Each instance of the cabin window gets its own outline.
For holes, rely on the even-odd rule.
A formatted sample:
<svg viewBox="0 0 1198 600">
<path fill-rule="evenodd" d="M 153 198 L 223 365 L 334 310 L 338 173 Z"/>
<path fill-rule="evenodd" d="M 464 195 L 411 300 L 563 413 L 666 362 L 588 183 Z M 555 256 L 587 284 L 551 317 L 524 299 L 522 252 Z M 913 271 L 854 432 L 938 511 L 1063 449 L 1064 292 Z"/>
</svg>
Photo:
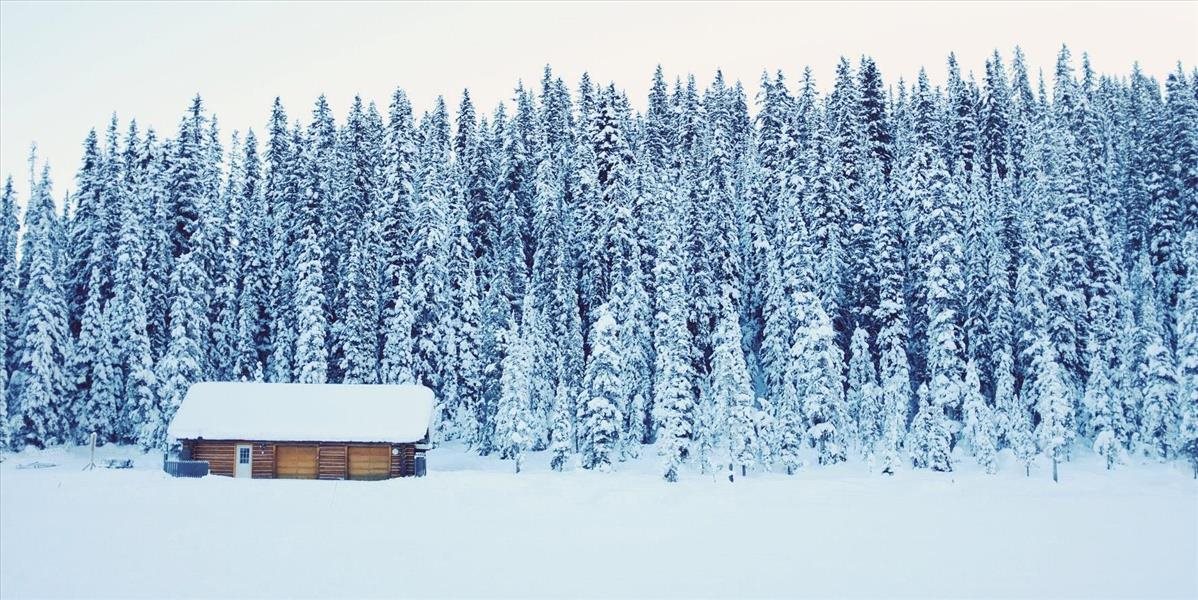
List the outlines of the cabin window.
<svg viewBox="0 0 1198 600">
<path fill-rule="evenodd" d="M 238 449 L 238 459 L 240 464 L 250 464 L 250 449 L 247 447 L 243 447 Z"/>
</svg>

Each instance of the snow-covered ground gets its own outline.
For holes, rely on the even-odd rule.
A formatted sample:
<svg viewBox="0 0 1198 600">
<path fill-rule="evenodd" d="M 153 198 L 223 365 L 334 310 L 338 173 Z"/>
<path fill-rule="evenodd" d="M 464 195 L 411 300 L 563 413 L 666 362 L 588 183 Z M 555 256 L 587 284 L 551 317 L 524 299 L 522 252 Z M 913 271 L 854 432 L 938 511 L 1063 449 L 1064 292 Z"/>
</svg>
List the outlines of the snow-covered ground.
<svg viewBox="0 0 1198 600">
<path fill-rule="evenodd" d="M 903 472 L 892 478 L 870 475 L 860 463 L 807 469 L 797 475 L 752 475 L 733 484 L 690 472 L 675 486 L 658 480 L 655 456 L 620 465 L 617 473 L 549 472 L 545 454 L 534 454 L 523 473 L 512 475 L 510 462 L 474 457 L 454 446 L 430 452 L 429 477 L 378 482 L 173 479 L 160 472 L 160 457 L 124 448 L 101 448 L 101 458 L 133 457 L 135 469 L 82 471 L 87 450 L 64 449 L 8 455 L 0 467 L 0 597 L 602 597 L 863 597 L 1198 597 L 1198 485 L 1181 464 L 1136 463 L 1108 473 L 1089 453 L 1062 468 L 1063 482 L 1054 485 L 1043 467 L 1029 478 L 1004 453 L 1001 474 L 990 477 L 964 464 L 957 473 Z M 41 469 L 16 469 L 35 460 L 59 466 Z"/>
</svg>

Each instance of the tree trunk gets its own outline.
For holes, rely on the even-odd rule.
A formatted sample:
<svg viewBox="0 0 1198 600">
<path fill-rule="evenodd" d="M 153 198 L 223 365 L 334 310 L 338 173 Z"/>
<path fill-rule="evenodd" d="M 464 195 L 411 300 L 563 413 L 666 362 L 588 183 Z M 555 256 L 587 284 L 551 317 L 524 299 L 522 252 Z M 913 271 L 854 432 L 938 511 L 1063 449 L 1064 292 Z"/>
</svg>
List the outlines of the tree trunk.
<svg viewBox="0 0 1198 600">
<path fill-rule="evenodd" d="M 1058 483 L 1058 459 L 1054 456 L 1052 461 L 1053 473 L 1053 481 Z"/>
</svg>

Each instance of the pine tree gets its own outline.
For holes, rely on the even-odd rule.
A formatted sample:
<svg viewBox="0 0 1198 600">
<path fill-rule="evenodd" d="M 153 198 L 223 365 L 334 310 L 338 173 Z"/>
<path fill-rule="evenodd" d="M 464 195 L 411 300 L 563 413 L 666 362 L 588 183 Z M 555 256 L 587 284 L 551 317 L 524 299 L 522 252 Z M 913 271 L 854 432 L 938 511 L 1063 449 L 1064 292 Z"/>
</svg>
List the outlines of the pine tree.
<svg viewBox="0 0 1198 600">
<path fill-rule="evenodd" d="M 1091 359 L 1083 403 L 1090 414 L 1089 427 L 1093 437 L 1093 450 L 1105 459 L 1108 471 L 1116 464 L 1122 463 L 1125 452 L 1121 442 L 1125 435 L 1126 425 L 1121 404 L 1109 367 L 1112 361 L 1109 349 L 1094 353 Z"/>
<path fill-rule="evenodd" d="M 733 476 L 733 464 L 739 464 L 742 476 L 746 474 L 747 468 L 756 466 L 753 451 L 757 443 L 755 426 L 755 401 L 741 345 L 741 331 L 736 313 L 732 306 L 730 292 L 726 292 L 722 304 L 722 314 L 715 333 L 710 390 L 713 402 L 725 407 L 728 422 L 727 427 L 728 447 L 715 449 L 722 455 L 726 454 L 729 460 L 728 465 L 730 480 Z"/>
<path fill-rule="evenodd" d="M 927 384 L 922 384 L 917 393 L 919 408 L 910 428 L 906 445 L 912 457 L 914 466 L 920 468 L 928 468 L 934 471 L 952 471 L 950 451 L 950 433 L 943 407 L 932 402 Z"/>
<path fill-rule="evenodd" d="M 1158 316 L 1155 299 L 1150 297 L 1145 300 L 1140 325 L 1147 339 L 1142 366 L 1143 395 L 1139 413 L 1140 419 L 1137 437 L 1137 448 L 1146 456 L 1158 458 L 1168 458 L 1170 450 L 1169 428 L 1174 419 L 1175 404 L 1177 399 L 1177 366 L 1164 338 L 1162 324 Z"/>
<path fill-rule="evenodd" d="M 665 216 L 663 229 L 659 232 L 658 251 L 659 260 L 654 272 L 657 295 L 657 308 L 653 333 L 656 358 L 653 405 L 654 420 L 658 425 L 657 437 L 663 465 L 663 477 L 670 482 L 677 481 L 681 464 L 688 458 L 693 437 L 694 407 L 689 356 L 690 348 L 690 334 L 686 327 L 686 302 L 683 269 L 680 263 L 681 237 L 679 218 L 676 214 Z"/>
<path fill-rule="evenodd" d="M 346 383 L 372 384 L 378 381 L 380 352 L 378 334 L 379 312 L 378 241 L 377 230 L 373 221 L 368 221 L 361 224 L 351 246 L 350 252 L 343 264 L 345 270 L 345 311 L 343 320 L 339 324 L 338 338 L 343 348 L 340 367 Z"/>
<path fill-rule="evenodd" d="M 11 176 L 6 178 L 0 201 L 0 449 L 8 449 L 11 439 L 11 429 L 8 416 L 8 387 L 15 341 L 18 295 L 18 268 L 16 251 L 19 227 L 17 214 L 16 197 Z"/>
<path fill-rule="evenodd" d="M 200 323 L 206 319 L 206 299 L 202 292 L 206 276 L 201 269 L 195 254 L 190 252 L 181 257 L 171 278 L 172 294 L 170 340 L 165 354 L 157 366 L 157 376 L 160 386 L 157 398 L 149 397 L 144 400 L 153 404 L 141 408 L 143 419 L 138 434 L 138 443 L 143 449 L 164 448 L 166 443 L 166 429 L 192 383 L 205 379 L 203 343 L 204 337 Z"/>
<path fill-rule="evenodd" d="M 879 393 L 879 403 L 881 411 L 881 420 L 880 455 L 883 474 L 893 474 L 901 462 L 901 445 L 906 429 L 911 396 L 909 371 L 906 353 L 902 338 L 902 332 L 896 328 L 889 328 L 883 331 L 880 342 L 882 348 L 881 367 L 881 389 Z"/>
<path fill-rule="evenodd" d="M 1036 411 L 1040 419 L 1035 432 L 1040 451 L 1051 460 L 1053 467 L 1053 480 L 1058 482 L 1058 463 L 1066 457 L 1073 435 L 1071 428 L 1072 410 L 1071 399 L 1052 345 L 1048 341 L 1046 335 L 1042 335 L 1038 345 L 1034 367 L 1035 376 L 1031 384 L 1031 394 L 1036 402 Z"/>
<path fill-rule="evenodd" d="M 963 440 L 979 464 L 990 474 L 995 473 L 997 468 L 996 457 L 996 435 L 993 412 L 983 396 L 977 366 L 972 360 L 966 364 L 965 377 L 963 383 L 963 408 L 964 427 L 962 434 Z"/>
<path fill-rule="evenodd" d="M 315 230 L 309 226 L 304 231 L 300 240 L 301 248 L 298 265 L 296 302 L 298 331 L 294 353 L 295 382 L 316 384 L 325 383 L 327 378 L 326 329 L 323 290 L 323 269 Z"/>
<path fill-rule="evenodd" d="M 847 411 L 844 401 L 843 378 L 843 356 L 835 341 L 831 318 L 824 310 L 819 299 L 809 292 L 804 291 L 797 294 L 795 304 L 796 339 L 791 348 L 790 360 L 791 366 L 787 378 L 794 387 L 806 428 L 803 434 L 805 439 L 818 450 L 819 464 L 835 464 L 846 459 L 844 434 Z"/>
<path fill-rule="evenodd" d="M 570 394 L 563 362 L 560 358 L 557 362 L 557 382 L 554 395 L 550 449 L 552 456 L 550 462 L 551 468 L 556 471 L 563 470 L 573 452 L 574 444 L 573 421 L 575 410 L 573 399 Z"/>
<path fill-rule="evenodd" d="M 119 235 L 116 248 L 116 265 L 114 275 L 114 294 L 108 305 L 107 326 L 111 328 L 118 384 L 122 386 L 118 391 L 119 421 L 114 431 L 121 442 L 135 440 L 136 426 L 146 418 L 141 412 L 141 407 L 154 404 L 157 391 L 157 380 L 154 369 L 146 303 L 147 287 L 143 270 L 146 259 L 147 234 L 142 214 L 149 208 L 147 204 L 149 183 L 145 180 L 150 175 L 132 160 L 127 160 L 128 180 L 127 196 L 121 206 Z M 135 142 L 136 130 L 131 127 L 129 153 L 140 152 Z"/>
<path fill-rule="evenodd" d="M 33 191 L 25 216 L 21 272 L 25 273 L 16 358 L 11 384 L 10 397 L 13 401 L 10 418 L 15 420 L 16 446 L 22 446 L 26 443 L 41 447 L 66 441 L 69 435 L 65 399 L 69 387 L 63 368 L 70 353 L 67 304 L 61 283 L 63 272 L 60 239 L 51 191 L 49 168 L 44 167 Z"/>
<path fill-rule="evenodd" d="M 1191 231 L 1184 242 L 1186 277 L 1182 282 L 1177 309 L 1177 354 L 1179 366 L 1179 381 L 1178 410 L 1180 417 L 1179 438 L 1176 444 L 1179 454 L 1188 458 L 1198 479 L 1198 234 Z"/>
<path fill-rule="evenodd" d="M 524 452 L 530 449 L 534 442 L 531 424 L 531 408 L 530 401 L 531 389 L 532 351 L 531 341 L 527 336 L 527 330 L 513 321 L 509 326 L 508 338 L 510 342 L 504 361 L 498 412 L 496 419 L 496 434 L 501 459 L 514 459 L 516 472 L 519 473 Z M 531 297 L 526 295 L 523 312 L 524 316 L 531 316 L 532 306 Z"/>
<path fill-rule="evenodd" d="M 963 287 L 962 270 L 962 250 L 960 232 L 960 203 L 956 186 L 947 178 L 937 158 L 933 162 L 932 190 L 925 198 L 923 209 L 927 214 L 929 234 L 932 238 L 928 246 L 927 301 L 927 362 L 929 394 L 932 403 L 943 410 L 951 421 L 960 414 L 961 402 L 960 384 L 964 373 L 964 350 L 959 327 L 959 309 Z"/>
<path fill-rule="evenodd" d="M 848 387 L 846 396 L 849 414 L 856 419 L 855 440 L 866 455 L 872 457 L 875 445 L 881 437 L 884 417 L 877 377 L 867 333 L 864 328 L 859 327 L 854 330 L 851 340 L 851 354 L 848 369 Z"/>
<path fill-rule="evenodd" d="M 617 408 L 624 397 L 625 387 L 619 376 L 622 372 L 621 343 L 618 334 L 618 325 L 607 305 L 601 305 L 597 310 L 597 317 L 590 334 L 591 352 L 587 363 L 584 381 L 584 403 L 581 408 L 584 442 L 582 450 L 582 463 L 584 468 L 609 471 L 616 457 L 622 433 L 620 426 L 623 419 Z"/>
<path fill-rule="evenodd" d="M 257 152 L 257 141 L 252 129 L 247 134 L 244 145 L 244 181 L 240 196 L 245 215 L 241 237 L 244 246 L 238 251 L 241 265 L 237 312 L 236 349 L 237 355 L 232 376 L 240 380 L 252 379 L 256 370 L 264 368 L 270 351 L 269 295 L 271 261 L 270 220 L 260 184 L 260 164 Z"/>
</svg>

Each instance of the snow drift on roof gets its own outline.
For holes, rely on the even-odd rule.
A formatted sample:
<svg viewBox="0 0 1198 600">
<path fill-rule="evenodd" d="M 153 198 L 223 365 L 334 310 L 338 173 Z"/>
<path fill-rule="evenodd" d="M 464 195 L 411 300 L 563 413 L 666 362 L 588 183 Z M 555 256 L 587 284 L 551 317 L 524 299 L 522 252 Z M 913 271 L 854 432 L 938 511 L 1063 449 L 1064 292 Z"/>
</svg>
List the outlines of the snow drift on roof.
<svg viewBox="0 0 1198 600">
<path fill-rule="evenodd" d="M 429 427 L 434 401 L 433 391 L 423 386 L 400 385 L 297 384 L 245 382 L 206 382 L 192 385 L 182 402 L 168 429 L 169 439 L 191 439 L 289 441 L 375 442 L 409 443 L 421 440 Z"/>
</svg>

